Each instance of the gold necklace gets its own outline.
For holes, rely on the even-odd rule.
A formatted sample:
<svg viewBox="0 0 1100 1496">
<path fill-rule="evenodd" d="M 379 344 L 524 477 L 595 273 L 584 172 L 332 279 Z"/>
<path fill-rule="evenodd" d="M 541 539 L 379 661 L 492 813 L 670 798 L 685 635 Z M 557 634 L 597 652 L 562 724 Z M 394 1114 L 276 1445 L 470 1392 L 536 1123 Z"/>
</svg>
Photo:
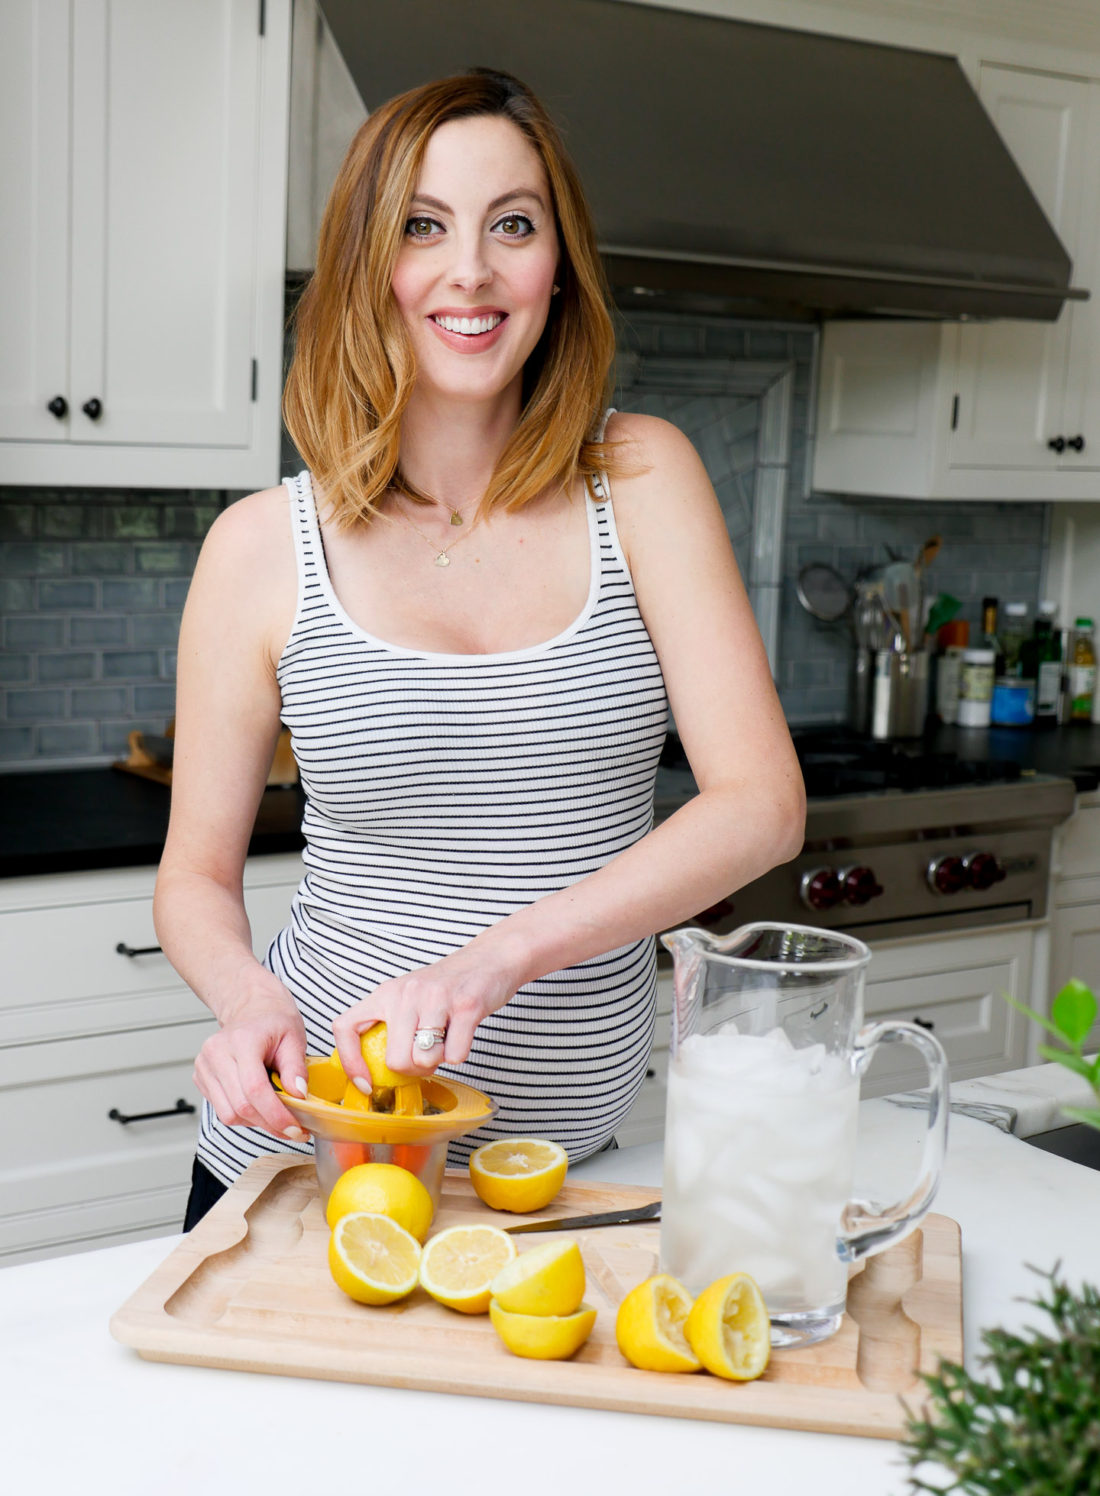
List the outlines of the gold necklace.
<svg viewBox="0 0 1100 1496">
<path fill-rule="evenodd" d="M 441 548 L 415 524 L 405 512 L 399 509 L 399 513 L 406 521 L 418 536 L 424 540 L 432 549 L 436 553 L 434 563 L 437 567 L 444 568 L 450 565 L 449 551 L 464 539 L 469 537 L 476 528 L 480 517 L 474 519 L 473 524 L 446 547 Z M 451 524 L 463 525 L 462 517 L 452 510 Z"/>
</svg>

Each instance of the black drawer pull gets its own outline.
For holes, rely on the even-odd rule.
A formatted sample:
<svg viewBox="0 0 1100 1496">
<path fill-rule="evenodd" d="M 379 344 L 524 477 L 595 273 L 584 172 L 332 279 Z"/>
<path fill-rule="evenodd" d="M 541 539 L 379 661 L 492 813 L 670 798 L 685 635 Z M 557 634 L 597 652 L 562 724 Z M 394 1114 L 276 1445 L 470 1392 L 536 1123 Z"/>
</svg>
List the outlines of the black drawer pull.
<svg viewBox="0 0 1100 1496">
<path fill-rule="evenodd" d="M 934 1029 L 934 1022 L 930 1020 L 915 1017 L 913 1021 L 915 1025 L 932 1032 Z"/>
<path fill-rule="evenodd" d="M 121 941 L 116 944 L 116 952 L 131 958 L 152 954 L 162 953 L 162 947 L 156 945 L 140 948 L 131 947 Z"/>
<path fill-rule="evenodd" d="M 655 1069 L 651 1067 L 648 1067 L 646 1073 L 645 1079 L 653 1079 L 657 1078 L 657 1073 Z"/>
<path fill-rule="evenodd" d="M 174 1107 L 163 1110 L 154 1111 L 141 1114 L 125 1115 L 117 1108 L 112 1108 L 107 1114 L 110 1119 L 118 1122 L 123 1125 L 127 1125 L 131 1123 L 179 1115 L 193 1114 L 198 1109 L 191 1103 L 180 1097 Z"/>
</svg>

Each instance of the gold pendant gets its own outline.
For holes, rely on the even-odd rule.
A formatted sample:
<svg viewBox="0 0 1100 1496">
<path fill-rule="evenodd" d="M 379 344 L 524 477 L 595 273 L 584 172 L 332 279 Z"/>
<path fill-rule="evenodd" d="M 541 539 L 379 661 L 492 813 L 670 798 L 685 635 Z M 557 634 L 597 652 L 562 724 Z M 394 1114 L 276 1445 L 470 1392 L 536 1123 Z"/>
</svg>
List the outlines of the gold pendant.
<svg viewBox="0 0 1100 1496">
<path fill-rule="evenodd" d="M 446 567 L 450 565 L 449 557 L 445 551 L 442 551 L 436 556 L 434 564 L 438 567 Z"/>
<path fill-rule="evenodd" d="M 462 516 L 456 511 L 452 511 L 450 519 L 451 526 L 462 526 L 464 522 Z"/>
</svg>

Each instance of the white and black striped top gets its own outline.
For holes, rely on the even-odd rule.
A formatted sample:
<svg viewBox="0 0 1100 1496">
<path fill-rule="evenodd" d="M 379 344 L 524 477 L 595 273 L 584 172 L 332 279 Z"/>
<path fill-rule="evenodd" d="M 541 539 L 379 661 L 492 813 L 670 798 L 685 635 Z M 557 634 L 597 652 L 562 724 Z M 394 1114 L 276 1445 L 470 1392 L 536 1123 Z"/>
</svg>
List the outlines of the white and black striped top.
<svg viewBox="0 0 1100 1496">
<path fill-rule="evenodd" d="M 656 768 L 666 728 L 667 700 L 659 662 L 638 608 L 609 500 L 587 503 L 591 569 L 588 599 L 574 623 L 546 644 L 494 654 L 448 654 L 394 646 L 368 633 L 345 614 L 328 576 L 309 473 L 289 480 L 299 576 L 298 611 L 276 674 L 306 797 L 304 876 L 293 902 L 290 922 L 272 944 L 267 963 L 294 995 L 303 1013 L 310 1054 L 331 1051 L 333 1017 L 384 980 L 443 957 L 498 920 L 598 869 L 650 830 Z M 499 1106 L 492 1123 L 451 1146 L 450 1163 L 463 1163 L 473 1147 L 500 1135 L 540 1135 L 562 1142 L 574 1162 L 606 1144 L 634 1099 L 644 1078 L 655 1012 L 655 945 L 647 938 L 532 982 L 479 1025 L 468 1061 L 442 1069 L 487 1092 Z M 198 1156 L 225 1183 L 263 1152 L 309 1152 L 259 1131 L 224 1127 L 205 1104 Z"/>
</svg>

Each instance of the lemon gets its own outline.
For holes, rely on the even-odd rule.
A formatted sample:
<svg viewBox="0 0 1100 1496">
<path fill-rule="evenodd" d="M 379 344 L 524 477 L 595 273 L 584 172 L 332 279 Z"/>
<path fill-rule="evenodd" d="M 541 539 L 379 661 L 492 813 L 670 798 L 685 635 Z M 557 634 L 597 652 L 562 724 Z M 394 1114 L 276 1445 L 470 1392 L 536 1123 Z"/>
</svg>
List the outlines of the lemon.
<svg viewBox="0 0 1100 1496">
<path fill-rule="evenodd" d="M 361 1049 L 363 1058 L 368 1067 L 373 1087 L 395 1087 L 409 1083 L 409 1076 L 400 1074 L 389 1067 L 386 1062 L 387 1028 L 385 1023 L 379 1021 L 361 1035 Z"/>
<path fill-rule="evenodd" d="M 448 1307 L 469 1314 L 482 1314 L 488 1311 L 491 1294 L 490 1286 L 499 1270 L 516 1256 L 516 1247 L 511 1237 L 498 1227 L 487 1224 L 453 1226 L 443 1229 L 430 1239 L 423 1250 L 420 1266 L 420 1283 L 431 1297 Z"/>
<path fill-rule="evenodd" d="M 691 1349 L 684 1334 L 684 1325 L 692 1306 L 692 1299 L 681 1283 L 670 1275 L 660 1274 L 649 1278 L 630 1291 L 620 1304 L 616 1320 L 616 1338 L 620 1351 L 632 1365 L 641 1369 L 665 1372 L 690 1372 L 700 1369 L 700 1362 Z"/>
<path fill-rule="evenodd" d="M 472 1184 L 480 1199 L 494 1209 L 525 1213 L 540 1210 L 556 1196 L 564 1181 L 568 1166 L 568 1156 L 560 1144 L 537 1138 L 514 1138 L 494 1141 L 479 1148 L 469 1157 L 469 1170 Z"/>
<path fill-rule="evenodd" d="M 326 1220 L 330 1227 L 335 1227 L 339 1220 L 350 1212 L 369 1212 L 386 1216 L 393 1220 L 420 1242 L 426 1237 L 434 1214 L 432 1199 L 423 1183 L 407 1170 L 388 1163 L 370 1162 L 355 1165 L 339 1177 L 330 1194 L 326 1209 Z"/>
<path fill-rule="evenodd" d="M 333 1279 L 342 1290 L 357 1302 L 373 1305 L 388 1304 L 406 1296 L 417 1286 L 421 1253 L 420 1245 L 410 1233 L 388 1216 L 366 1212 L 353 1212 L 342 1217 L 336 1224 L 329 1242 L 328 1263 Z"/>
<path fill-rule="evenodd" d="M 747 1273 L 735 1273 L 711 1283 L 697 1298 L 688 1315 L 684 1328 L 689 1345 L 704 1367 L 715 1375 L 733 1380 L 749 1380 L 761 1375 L 768 1365 L 770 1353 L 770 1322 L 764 1299 L 755 1281 Z"/>
<path fill-rule="evenodd" d="M 578 1242 L 568 1238 L 532 1248 L 504 1265 L 492 1280 L 492 1296 L 504 1312 L 526 1315 L 567 1316 L 576 1312 L 584 1297 L 587 1278 Z"/>
<path fill-rule="evenodd" d="M 515 1355 L 532 1359 L 553 1360 L 564 1359 L 574 1354 L 588 1339 L 596 1320 L 596 1309 L 582 1304 L 577 1312 L 564 1316 L 517 1314 L 504 1311 L 493 1298 L 489 1309 L 491 1322 L 506 1347 Z"/>
</svg>

